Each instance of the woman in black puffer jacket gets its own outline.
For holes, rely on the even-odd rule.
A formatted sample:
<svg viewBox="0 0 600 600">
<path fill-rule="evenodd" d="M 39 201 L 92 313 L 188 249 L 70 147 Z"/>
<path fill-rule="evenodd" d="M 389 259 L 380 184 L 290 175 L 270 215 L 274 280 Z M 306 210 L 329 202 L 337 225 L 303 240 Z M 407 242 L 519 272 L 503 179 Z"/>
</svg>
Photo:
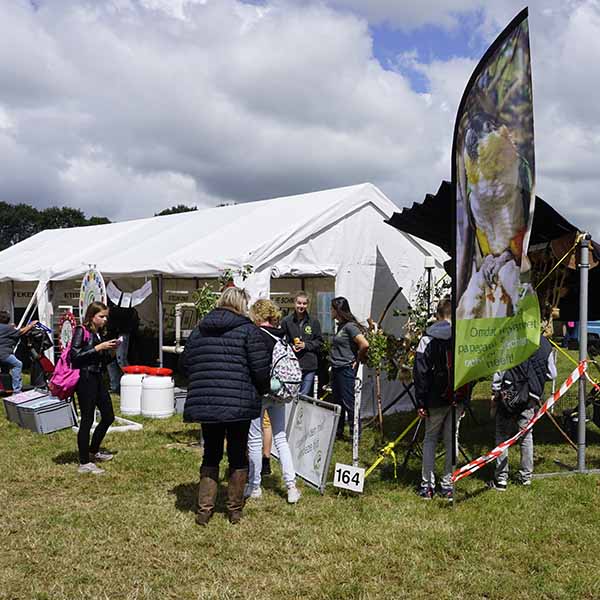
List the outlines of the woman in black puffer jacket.
<svg viewBox="0 0 600 600">
<path fill-rule="evenodd" d="M 229 480 L 227 506 L 230 522 L 238 523 L 242 514 L 244 489 L 248 476 L 247 440 L 251 420 L 259 416 L 261 411 L 261 395 L 269 390 L 270 356 L 259 330 L 246 315 L 248 300 L 246 293 L 239 288 L 227 288 L 219 300 L 216 308 L 203 319 L 189 337 L 181 361 L 181 366 L 189 381 L 184 413 L 185 422 L 201 422 L 204 441 L 204 454 L 200 472 L 200 481 L 196 522 L 200 525 L 206 525 L 213 512 L 217 494 L 219 469 L 226 437 L 229 466 Z"/>
</svg>

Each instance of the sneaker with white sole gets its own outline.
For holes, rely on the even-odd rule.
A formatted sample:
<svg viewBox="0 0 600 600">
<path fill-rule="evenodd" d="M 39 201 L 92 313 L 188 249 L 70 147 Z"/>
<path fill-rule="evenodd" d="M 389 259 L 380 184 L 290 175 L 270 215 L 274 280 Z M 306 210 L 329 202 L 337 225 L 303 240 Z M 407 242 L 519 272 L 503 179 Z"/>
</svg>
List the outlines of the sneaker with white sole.
<svg viewBox="0 0 600 600">
<path fill-rule="evenodd" d="M 293 485 L 287 488 L 287 502 L 291 504 L 294 504 L 298 502 L 301 496 L 301 493 L 295 485 Z"/>
<path fill-rule="evenodd" d="M 261 498 L 262 494 L 262 490 L 260 486 L 258 487 L 253 487 L 249 484 L 247 484 L 244 491 L 244 498 L 252 498 L 256 499 Z"/>
<path fill-rule="evenodd" d="M 90 453 L 90 458 L 93 460 L 101 462 L 105 462 L 109 461 L 113 459 L 114 455 L 108 452 L 103 451 L 99 451 L 94 454 L 95 453 Z"/>
<path fill-rule="evenodd" d="M 99 468 L 97 465 L 92 462 L 89 462 L 85 464 L 80 464 L 78 469 L 78 473 L 83 474 L 89 474 L 87 473 L 96 474 L 101 474 L 105 472 L 104 469 Z"/>
<path fill-rule="evenodd" d="M 499 482 L 494 479 L 489 481 L 486 484 L 487 488 L 495 491 L 502 492 L 506 491 L 508 485 L 504 482 Z"/>
</svg>

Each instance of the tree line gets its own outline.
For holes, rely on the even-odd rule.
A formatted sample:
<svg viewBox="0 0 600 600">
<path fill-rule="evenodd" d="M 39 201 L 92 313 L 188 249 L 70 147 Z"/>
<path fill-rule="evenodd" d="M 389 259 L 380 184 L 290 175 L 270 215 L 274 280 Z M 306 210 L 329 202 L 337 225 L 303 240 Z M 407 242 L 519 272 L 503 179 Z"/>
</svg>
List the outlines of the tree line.
<svg viewBox="0 0 600 600">
<path fill-rule="evenodd" d="M 68 207 L 52 207 L 40 210 L 27 204 L 18 204 L 14 205 L 4 202 L 0 202 L 0 250 L 5 249 L 35 234 L 47 229 L 66 228 L 110 223 L 111 221 L 105 217 L 94 216 L 87 218 L 81 210 Z"/>
<path fill-rule="evenodd" d="M 18 204 L 14 205 L 0 201 L 0 251 L 22 241 L 35 234 L 48 229 L 59 229 L 112 223 L 108 218 L 95 216 L 87 218 L 81 210 L 68 207 L 52 207 L 41 210 L 27 204 Z M 163 210 L 153 216 L 159 216 L 192 211 L 196 211 L 197 207 L 180 204 Z M 227 203 L 219 206 L 227 206 L 231 203 Z"/>
</svg>

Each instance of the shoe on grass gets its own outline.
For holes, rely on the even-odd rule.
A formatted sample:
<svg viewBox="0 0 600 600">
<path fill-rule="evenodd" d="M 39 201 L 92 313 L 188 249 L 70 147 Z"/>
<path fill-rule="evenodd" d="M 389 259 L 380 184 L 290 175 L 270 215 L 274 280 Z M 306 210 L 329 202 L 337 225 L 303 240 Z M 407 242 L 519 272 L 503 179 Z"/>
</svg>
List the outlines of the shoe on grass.
<svg viewBox="0 0 600 600">
<path fill-rule="evenodd" d="M 290 486 L 287 489 L 287 502 L 291 504 L 294 504 L 298 502 L 301 496 L 301 493 L 295 484 Z"/>
<path fill-rule="evenodd" d="M 270 462 L 270 457 L 267 457 L 263 456 L 262 461 L 261 476 L 265 476 L 273 474 L 272 473 Z"/>
<path fill-rule="evenodd" d="M 262 497 L 262 490 L 260 486 L 256 487 L 253 487 L 249 484 L 247 484 L 244 491 L 244 498 L 249 498 L 258 499 Z"/>
<path fill-rule="evenodd" d="M 95 453 L 90 453 L 90 458 L 95 461 L 104 462 L 109 461 L 113 459 L 114 455 L 108 452 L 104 451 L 99 451 Z"/>
<path fill-rule="evenodd" d="M 453 502 L 453 488 L 449 487 L 450 488 L 442 488 L 441 487 L 439 496 L 445 499 L 449 502 Z"/>
<path fill-rule="evenodd" d="M 92 462 L 89 462 L 85 464 L 80 464 L 78 469 L 78 473 L 83 474 L 95 474 L 95 475 L 104 473 L 105 471 Z"/>
<path fill-rule="evenodd" d="M 433 494 L 433 489 L 430 487 L 423 487 L 419 489 L 418 493 L 419 497 L 425 500 L 430 500 L 433 498 L 434 492 Z"/>
<path fill-rule="evenodd" d="M 518 485 L 526 487 L 530 487 L 532 484 L 532 483 L 531 479 L 527 479 L 519 478 L 517 481 Z"/>
<path fill-rule="evenodd" d="M 499 482 L 494 479 L 489 481 L 486 484 L 488 488 L 497 491 L 502 492 L 506 491 L 507 487 L 507 484 L 503 482 Z"/>
</svg>

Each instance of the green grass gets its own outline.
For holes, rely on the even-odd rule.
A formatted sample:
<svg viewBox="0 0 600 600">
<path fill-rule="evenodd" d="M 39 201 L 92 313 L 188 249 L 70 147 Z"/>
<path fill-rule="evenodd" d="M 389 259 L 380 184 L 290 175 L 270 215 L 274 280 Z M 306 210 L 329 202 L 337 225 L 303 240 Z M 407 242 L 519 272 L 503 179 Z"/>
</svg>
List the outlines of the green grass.
<svg viewBox="0 0 600 600">
<path fill-rule="evenodd" d="M 222 499 L 207 529 L 194 525 L 194 509 L 200 451 L 193 445 L 199 430 L 175 417 L 165 421 L 144 420 L 144 431 L 108 435 L 105 445 L 118 453 L 104 476 L 78 476 L 74 434 L 68 430 L 45 436 L 32 434 L 0 419 L 0 599 L 161 599 L 307 598 L 311 599 L 464 598 L 600 598 L 599 478 L 592 475 L 535 480 L 531 489 L 512 486 L 503 494 L 485 491 L 484 481 L 490 474 L 489 468 L 459 483 L 455 508 L 438 499 L 425 503 L 414 494 L 420 464 L 412 458 L 402 479 L 394 480 L 392 463 L 387 461 L 367 479 L 364 495 L 343 494 L 329 486 L 324 497 L 303 485 L 301 502 L 295 507 L 286 504 L 278 475 L 269 479 L 262 499 L 248 503 L 242 523 L 235 528 L 226 521 Z M 546 418 L 535 427 L 536 472 L 558 471 L 554 459 L 575 465 L 575 452 L 565 444 Z M 473 402 L 479 426 L 468 415 L 461 424 L 462 444 L 472 456 L 490 448 L 494 438 L 485 400 Z M 380 442 L 375 431 L 366 430 L 361 446 L 361 463 L 367 467 L 376 457 Z M 591 423 L 588 428 L 588 467 L 600 468 L 600 432 Z M 413 416 L 403 415 L 386 419 L 386 437 L 391 440 Z M 333 461 L 350 462 L 350 444 L 337 442 Z M 558 409 L 577 404 L 575 387 Z M 560 361 L 561 376 L 572 370 L 570 364 Z M 479 398 L 489 395 L 481 383 L 476 390 Z M 519 450 L 511 451 L 511 464 L 516 465 Z"/>
</svg>

